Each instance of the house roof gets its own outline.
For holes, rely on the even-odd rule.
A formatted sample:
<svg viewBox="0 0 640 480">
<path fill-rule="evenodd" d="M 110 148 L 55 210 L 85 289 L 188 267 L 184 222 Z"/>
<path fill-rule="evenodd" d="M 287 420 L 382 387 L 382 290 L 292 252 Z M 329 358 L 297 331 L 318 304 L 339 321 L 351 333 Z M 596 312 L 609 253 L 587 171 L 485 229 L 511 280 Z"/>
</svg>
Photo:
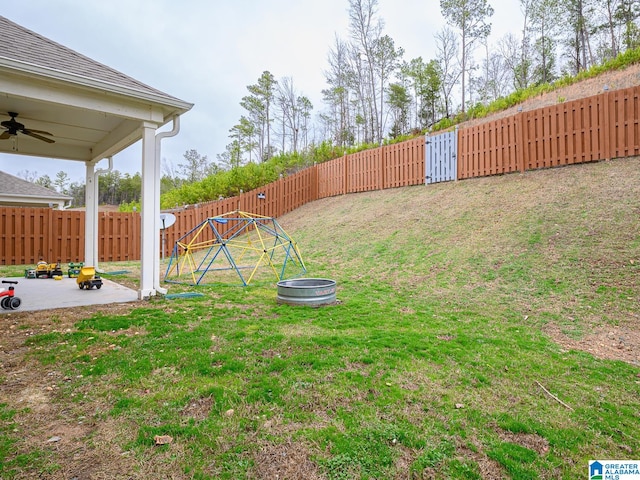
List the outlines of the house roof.
<svg viewBox="0 0 640 480">
<path fill-rule="evenodd" d="M 9 120 L 8 112 L 18 113 L 16 120 L 32 131 L 48 132 L 54 143 L 46 142 L 20 132 L 0 141 L 0 152 L 80 161 L 94 164 L 127 148 L 142 137 L 142 125 L 161 126 L 192 109 L 193 105 L 150 86 L 0 16 L 0 121 Z M 6 132 L 2 127 L 0 133 Z"/>
<path fill-rule="evenodd" d="M 33 206 L 47 206 L 50 204 L 63 205 L 72 199 L 72 197 L 58 193 L 56 191 L 22 179 L 2 171 L 0 171 L 0 205 Z"/>
<path fill-rule="evenodd" d="M 15 23 L 4 17 L 0 16 L 0 65 L 9 65 L 19 66 L 26 71 L 38 72 L 52 78 L 56 78 L 81 85 L 95 86 L 99 84 L 106 90 L 110 90 L 121 93 L 128 91 L 134 96 L 145 95 L 158 98 L 171 103 L 175 102 L 182 105 L 191 105 L 179 99 L 147 85 L 112 68 L 102 64 L 73 50 Z"/>
</svg>

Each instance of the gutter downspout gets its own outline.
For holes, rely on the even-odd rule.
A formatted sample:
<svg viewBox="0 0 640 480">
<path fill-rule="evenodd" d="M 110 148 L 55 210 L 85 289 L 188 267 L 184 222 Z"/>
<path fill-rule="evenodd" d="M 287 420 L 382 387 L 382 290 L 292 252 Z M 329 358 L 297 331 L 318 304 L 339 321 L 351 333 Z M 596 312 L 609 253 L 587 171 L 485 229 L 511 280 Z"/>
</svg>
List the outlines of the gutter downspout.
<svg viewBox="0 0 640 480">
<path fill-rule="evenodd" d="M 155 187 L 155 205 L 160 205 L 160 183 L 161 177 L 160 173 L 161 155 L 161 143 L 162 139 L 176 136 L 180 130 L 180 116 L 176 114 L 173 118 L 173 126 L 171 131 L 157 133 L 155 137 L 156 170 Z M 157 254 L 154 260 L 154 283 L 154 287 L 157 292 L 163 295 L 167 294 L 168 290 L 160 286 L 160 270 L 159 257 Z M 156 241 L 160 247 L 159 232 L 156 232 L 155 243 Z M 155 250 L 159 253 L 159 248 Z"/>
<path fill-rule="evenodd" d="M 99 201 L 98 202 L 99 194 L 99 182 L 98 178 L 100 174 L 111 172 L 113 167 L 113 160 L 112 155 L 108 157 L 108 168 L 104 169 L 97 169 L 94 173 L 94 196 L 95 202 L 93 206 L 94 212 L 94 223 L 93 227 L 94 235 L 94 243 L 93 247 L 95 263 L 95 271 L 102 273 L 98 266 L 98 235 L 99 223 L 98 219 Z"/>
</svg>

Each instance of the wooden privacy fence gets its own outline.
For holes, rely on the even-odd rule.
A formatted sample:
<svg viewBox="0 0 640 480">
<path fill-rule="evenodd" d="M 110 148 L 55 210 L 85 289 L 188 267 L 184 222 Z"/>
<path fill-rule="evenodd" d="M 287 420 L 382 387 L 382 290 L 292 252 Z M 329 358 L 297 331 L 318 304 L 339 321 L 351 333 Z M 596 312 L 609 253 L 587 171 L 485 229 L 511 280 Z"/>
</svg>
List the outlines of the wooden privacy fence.
<svg viewBox="0 0 640 480">
<path fill-rule="evenodd" d="M 54 210 L 49 208 L 29 208 L 5 207 L 0 209 L 0 251 L 2 264 L 17 265 L 26 265 L 33 264 L 42 259 L 50 263 L 57 262 L 65 263 L 83 261 L 85 252 L 84 238 L 85 226 L 85 213 L 81 211 Z M 140 216 L 134 213 L 100 212 L 98 219 L 100 260 L 107 261 L 136 260 L 140 258 Z"/>
<path fill-rule="evenodd" d="M 311 167 L 239 196 L 187 207 L 175 212 L 176 223 L 165 232 L 165 255 L 169 255 L 176 241 L 207 218 L 238 210 L 270 217 L 278 217 L 309 202 L 330 196 L 443 181 L 491 175 L 636 155 L 640 154 L 640 87 L 634 87 L 517 114 L 497 120 L 490 120 L 476 126 L 460 128 L 452 138 L 442 133 L 348 155 Z M 35 264 L 41 257 L 48 261 L 74 262 L 84 258 L 84 212 L 45 209 L 0 207 L 0 264 Z M 139 260 L 140 256 L 140 218 L 138 213 L 99 213 L 99 261 Z M 425 144 L 431 137 L 439 145 L 440 152 L 425 163 Z"/>
<path fill-rule="evenodd" d="M 608 92 L 602 94 L 521 113 L 459 130 L 458 159 L 458 179 L 499 174 L 602 160 L 636 155 L 640 154 L 640 87 L 636 87 Z"/>
<path fill-rule="evenodd" d="M 363 151 L 348 155 L 314 166 L 317 173 L 317 199 L 344 194 L 415 185 L 424 183 L 424 137 L 419 137 L 404 142 Z"/>
</svg>

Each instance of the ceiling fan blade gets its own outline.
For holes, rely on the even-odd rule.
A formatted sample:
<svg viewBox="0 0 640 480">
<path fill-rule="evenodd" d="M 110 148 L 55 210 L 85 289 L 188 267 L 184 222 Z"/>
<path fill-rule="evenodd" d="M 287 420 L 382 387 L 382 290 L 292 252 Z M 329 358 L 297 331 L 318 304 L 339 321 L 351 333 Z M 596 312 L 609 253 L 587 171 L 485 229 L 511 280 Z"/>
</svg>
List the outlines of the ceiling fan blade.
<svg viewBox="0 0 640 480">
<path fill-rule="evenodd" d="M 24 134 L 40 140 L 44 141 L 48 143 L 55 143 L 55 141 L 46 137 L 40 135 L 29 130 L 23 130 Z"/>
<path fill-rule="evenodd" d="M 31 133 L 43 134 L 45 135 L 54 136 L 51 133 L 44 131 L 32 129 L 24 129 L 25 134 L 27 131 Z"/>
<path fill-rule="evenodd" d="M 11 138 L 11 134 L 10 136 L 9 132 L 5 131 L 0 135 L 0 139 L 7 139 Z"/>
</svg>

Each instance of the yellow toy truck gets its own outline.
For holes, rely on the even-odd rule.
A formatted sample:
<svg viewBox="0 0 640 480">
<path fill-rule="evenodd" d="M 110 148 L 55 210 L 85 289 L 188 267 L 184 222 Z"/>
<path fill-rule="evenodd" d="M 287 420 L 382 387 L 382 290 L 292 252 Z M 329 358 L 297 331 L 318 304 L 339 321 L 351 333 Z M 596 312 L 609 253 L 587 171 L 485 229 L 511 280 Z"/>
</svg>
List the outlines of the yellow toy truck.
<svg viewBox="0 0 640 480">
<path fill-rule="evenodd" d="M 91 266 L 83 266 L 80 270 L 76 280 L 78 285 L 80 289 L 85 289 L 89 290 L 94 288 L 100 289 L 103 283 L 100 277 L 95 273 L 95 267 Z"/>
<path fill-rule="evenodd" d="M 60 268 L 59 263 L 48 263 L 42 260 L 37 263 L 35 271 L 35 278 L 52 278 L 63 275 L 62 269 Z"/>
</svg>

